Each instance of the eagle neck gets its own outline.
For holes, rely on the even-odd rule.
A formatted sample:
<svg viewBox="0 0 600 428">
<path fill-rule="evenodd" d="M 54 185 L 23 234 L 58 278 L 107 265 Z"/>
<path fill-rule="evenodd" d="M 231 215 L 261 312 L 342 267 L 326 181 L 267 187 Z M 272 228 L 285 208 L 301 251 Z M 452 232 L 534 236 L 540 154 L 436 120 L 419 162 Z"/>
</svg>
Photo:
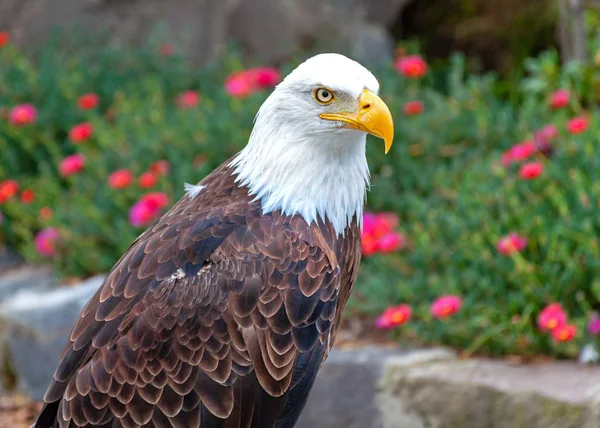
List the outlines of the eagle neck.
<svg viewBox="0 0 600 428">
<path fill-rule="evenodd" d="M 365 153 L 366 135 L 356 131 L 332 134 L 300 135 L 282 126 L 275 132 L 265 133 L 257 122 L 248 144 L 233 160 L 230 164 L 234 169 L 236 183 L 248 187 L 250 195 L 260 202 L 263 213 L 277 211 L 290 216 L 299 215 L 308 223 L 321 221 L 330 222 L 338 235 L 343 235 L 354 219 L 361 225 L 366 192 L 369 181 L 369 172 Z"/>
</svg>

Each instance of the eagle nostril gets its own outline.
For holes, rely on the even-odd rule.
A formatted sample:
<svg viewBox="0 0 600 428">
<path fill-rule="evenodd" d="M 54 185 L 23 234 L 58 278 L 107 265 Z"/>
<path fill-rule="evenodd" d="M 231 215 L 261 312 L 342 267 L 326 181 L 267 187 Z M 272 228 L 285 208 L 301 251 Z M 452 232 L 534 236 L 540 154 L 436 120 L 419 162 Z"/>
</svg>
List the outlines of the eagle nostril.
<svg viewBox="0 0 600 428">
<path fill-rule="evenodd" d="M 362 110 L 366 110 L 370 109 L 371 105 L 370 103 L 366 103 L 362 105 Z"/>
</svg>

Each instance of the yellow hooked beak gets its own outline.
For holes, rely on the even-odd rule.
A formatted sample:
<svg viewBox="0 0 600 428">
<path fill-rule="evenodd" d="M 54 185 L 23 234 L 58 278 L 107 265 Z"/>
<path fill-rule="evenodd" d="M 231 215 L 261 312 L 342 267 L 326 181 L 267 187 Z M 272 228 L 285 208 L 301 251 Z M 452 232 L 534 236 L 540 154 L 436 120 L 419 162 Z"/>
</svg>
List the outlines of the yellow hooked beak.
<svg viewBox="0 0 600 428">
<path fill-rule="evenodd" d="M 384 140 L 385 146 L 385 153 L 387 154 L 391 147 L 393 142 L 394 132 L 394 126 L 392 116 L 390 110 L 380 97 L 365 88 L 358 100 L 358 112 L 323 113 L 319 116 L 323 119 L 344 122 L 344 127 L 359 130 L 368 133 Z"/>
</svg>

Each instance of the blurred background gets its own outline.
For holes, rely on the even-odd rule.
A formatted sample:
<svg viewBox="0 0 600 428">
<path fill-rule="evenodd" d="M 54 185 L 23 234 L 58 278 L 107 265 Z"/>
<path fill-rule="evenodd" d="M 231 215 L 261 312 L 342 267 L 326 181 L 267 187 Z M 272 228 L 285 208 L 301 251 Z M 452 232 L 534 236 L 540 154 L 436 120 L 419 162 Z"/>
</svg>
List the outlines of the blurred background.
<svg viewBox="0 0 600 428">
<path fill-rule="evenodd" d="M 1 0 L 0 5 L 0 321 L 0 425 L 24 427 L 31 423 L 74 319 L 107 272 L 134 239 L 184 193 L 184 183 L 196 183 L 247 143 L 255 112 L 281 78 L 302 61 L 317 52 L 342 52 L 370 67 L 381 83 L 381 93 L 396 119 L 396 142 L 387 157 L 376 140 L 368 147 L 372 178 L 363 233 L 363 263 L 338 342 L 339 348 L 309 404 L 303 426 L 346 427 L 598 427 L 600 373 L 597 369 L 600 299 L 600 181 L 598 101 L 600 96 L 600 2 L 577 0 Z M 400 370 L 406 355 L 418 362 L 443 360 L 429 370 L 416 372 Z M 322 420 L 323 412 L 353 415 Z M 495 411 L 501 389 L 503 413 Z M 462 389 L 474 378 L 475 390 Z M 520 396 L 507 383 L 520 385 Z"/>
</svg>

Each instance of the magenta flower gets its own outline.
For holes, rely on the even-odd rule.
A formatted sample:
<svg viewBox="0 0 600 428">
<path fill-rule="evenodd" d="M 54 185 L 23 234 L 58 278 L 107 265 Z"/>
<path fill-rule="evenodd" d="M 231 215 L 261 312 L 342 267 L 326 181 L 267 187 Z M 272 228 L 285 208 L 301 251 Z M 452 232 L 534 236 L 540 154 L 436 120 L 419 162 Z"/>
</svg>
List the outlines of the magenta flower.
<svg viewBox="0 0 600 428">
<path fill-rule="evenodd" d="M 593 313 L 588 323 L 588 331 L 590 334 L 595 336 L 600 334 L 600 317 L 597 313 Z"/>
<path fill-rule="evenodd" d="M 45 257 L 53 257 L 55 254 L 55 243 L 58 239 L 59 235 L 58 231 L 54 228 L 46 228 L 38 233 L 35 238 L 35 248 L 39 254 Z"/>
<path fill-rule="evenodd" d="M 156 218 L 157 218 L 163 208 L 167 206 L 169 202 L 167 195 L 161 192 L 154 192 L 152 193 L 148 193 L 142 196 L 131 208 L 129 214 L 129 220 L 132 225 L 136 227 L 144 226 L 148 224 Z"/>
</svg>

